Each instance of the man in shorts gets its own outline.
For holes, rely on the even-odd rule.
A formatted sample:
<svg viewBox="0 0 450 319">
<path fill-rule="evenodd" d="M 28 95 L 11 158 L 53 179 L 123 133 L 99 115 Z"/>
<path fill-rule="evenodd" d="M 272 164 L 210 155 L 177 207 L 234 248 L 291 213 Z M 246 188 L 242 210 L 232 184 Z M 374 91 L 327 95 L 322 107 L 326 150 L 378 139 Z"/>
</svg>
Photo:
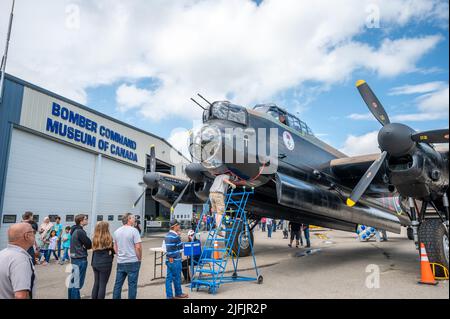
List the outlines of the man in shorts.
<svg viewBox="0 0 450 319">
<path fill-rule="evenodd" d="M 221 225 L 222 218 L 225 211 L 225 195 L 229 185 L 234 189 L 236 188 L 236 185 L 230 181 L 230 175 L 228 174 L 217 175 L 211 187 L 209 196 L 211 205 L 211 210 L 215 215 L 216 227 L 220 227 L 218 226 Z"/>
</svg>

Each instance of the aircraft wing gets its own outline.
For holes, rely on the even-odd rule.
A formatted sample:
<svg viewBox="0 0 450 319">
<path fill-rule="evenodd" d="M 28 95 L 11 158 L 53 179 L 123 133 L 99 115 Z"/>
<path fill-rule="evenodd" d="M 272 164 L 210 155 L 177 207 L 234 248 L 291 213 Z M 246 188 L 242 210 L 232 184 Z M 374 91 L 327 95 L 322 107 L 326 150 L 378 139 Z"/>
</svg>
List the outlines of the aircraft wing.
<svg viewBox="0 0 450 319">
<path fill-rule="evenodd" d="M 379 154 L 373 154 L 369 155 L 340 158 L 332 160 L 326 165 L 325 171 L 337 179 L 342 185 L 353 189 L 357 184 L 371 165 L 379 156 Z M 392 193 L 388 189 L 388 185 L 383 180 L 383 176 L 386 171 L 386 167 L 382 167 L 375 177 L 371 185 L 367 191 L 366 194 L 373 197 L 384 197 L 390 194 L 392 197 Z"/>
</svg>

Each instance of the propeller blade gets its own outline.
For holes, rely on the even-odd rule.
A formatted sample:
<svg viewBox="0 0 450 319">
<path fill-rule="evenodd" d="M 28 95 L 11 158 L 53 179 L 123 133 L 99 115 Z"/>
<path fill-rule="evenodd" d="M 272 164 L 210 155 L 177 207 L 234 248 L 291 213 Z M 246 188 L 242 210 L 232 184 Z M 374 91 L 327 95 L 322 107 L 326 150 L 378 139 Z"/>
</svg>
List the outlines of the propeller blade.
<svg viewBox="0 0 450 319">
<path fill-rule="evenodd" d="M 145 189 L 142 194 L 141 194 L 133 205 L 133 208 L 135 208 L 141 199 L 145 194 L 146 193 L 146 189 Z"/>
<path fill-rule="evenodd" d="M 173 204 L 172 203 L 171 209 L 171 211 L 172 213 L 182 198 L 184 194 L 189 187 L 191 183 L 189 182 L 179 195 Z"/>
<path fill-rule="evenodd" d="M 364 80 L 360 80 L 356 82 L 357 88 L 366 104 L 371 112 L 380 123 L 384 126 L 390 123 L 389 118 L 383 106 L 369 86 Z"/>
<path fill-rule="evenodd" d="M 347 205 L 352 207 L 356 204 L 367 189 L 378 172 L 385 160 L 387 155 L 385 150 L 380 156 L 369 168 L 352 192 L 351 196 L 347 200 Z"/>
<path fill-rule="evenodd" d="M 449 129 L 442 129 L 438 130 L 434 130 L 422 132 L 415 134 L 411 135 L 412 140 L 416 142 L 435 143 L 449 143 Z"/>
<path fill-rule="evenodd" d="M 150 172 L 152 172 L 152 173 L 156 172 L 156 160 L 155 145 L 152 145 L 150 148 Z"/>
</svg>

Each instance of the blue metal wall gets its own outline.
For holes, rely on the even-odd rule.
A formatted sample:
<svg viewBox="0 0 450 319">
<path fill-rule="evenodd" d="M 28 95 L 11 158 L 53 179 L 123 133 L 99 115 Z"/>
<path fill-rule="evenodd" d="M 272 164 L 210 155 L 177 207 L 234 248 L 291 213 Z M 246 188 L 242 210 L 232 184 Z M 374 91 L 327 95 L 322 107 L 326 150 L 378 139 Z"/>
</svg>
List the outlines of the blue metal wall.
<svg viewBox="0 0 450 319">
<path fill-rule="evenodd" d="M 2 102 L 0 104 L 0 222 L 3 214 L 3 206 L 7 169 L 8 163 L 9 149 L 11 137 L 12 124 L 19 124 L 20 120 L 23 97 L 24 89 L 23 85 L 11 80 L 7 75 L 5 81 L 4 93 Z"/>
</svg>

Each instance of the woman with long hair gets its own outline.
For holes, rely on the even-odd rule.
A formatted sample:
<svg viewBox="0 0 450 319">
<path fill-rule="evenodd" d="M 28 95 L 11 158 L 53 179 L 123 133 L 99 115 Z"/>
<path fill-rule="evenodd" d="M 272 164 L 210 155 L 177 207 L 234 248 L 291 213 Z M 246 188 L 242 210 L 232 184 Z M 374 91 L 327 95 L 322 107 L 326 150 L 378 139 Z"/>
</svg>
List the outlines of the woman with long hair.
<svg viewBox="0 0 450 319">
<path fill-rule="evenodd" d="M 92 299 L 105 299 L 106 287 L 111 273 L 114 256 L 114 249 L 113 238 L 109 230 L 109 222 L 101 221 L 96 224 L 93 240 L 93 245 L 92 265 L 94 272 L 94 284 L 92 292 Z"/>
</svg>

